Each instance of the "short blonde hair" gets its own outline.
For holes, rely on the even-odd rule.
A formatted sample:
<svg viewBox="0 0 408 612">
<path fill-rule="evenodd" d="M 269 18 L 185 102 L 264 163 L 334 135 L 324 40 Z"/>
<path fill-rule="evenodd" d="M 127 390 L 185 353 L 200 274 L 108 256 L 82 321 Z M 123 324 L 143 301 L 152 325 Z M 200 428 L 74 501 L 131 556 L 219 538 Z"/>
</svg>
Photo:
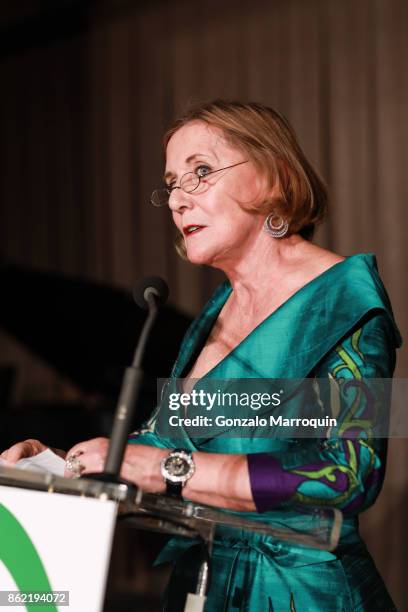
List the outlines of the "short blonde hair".
<svg viewBox="0 0 408 612">
<path fill-rule="evenodd" d="M 201 121 L 221 130 L 228 144 L 242 151 L 246 158 L 252 161 L 266 179 L 266 190 L 269 194 L 274 186 L 280 195 L 272 199 L 263 193 L 257 202 L 251 203 L 250 208 L 267 214 L 273 211 L 285 217 L 289 224 L 289 234 L 298 233 L 308 240 L 312 238 L 315 226 L 326 217 L 328 195 L 325 183 L 307 159 L 298 142 L 294 131 L 284 116 L 271 108 L 254 102 L 244 103 L 217 99 L 210 102 L 193 106 L 174 122 L 164 136 L 165 149 L 171 137 L 183 126 L 193 121 Z M 177 250 L 185 256 L 184 241 L 177 239 Z"/>
</svg>

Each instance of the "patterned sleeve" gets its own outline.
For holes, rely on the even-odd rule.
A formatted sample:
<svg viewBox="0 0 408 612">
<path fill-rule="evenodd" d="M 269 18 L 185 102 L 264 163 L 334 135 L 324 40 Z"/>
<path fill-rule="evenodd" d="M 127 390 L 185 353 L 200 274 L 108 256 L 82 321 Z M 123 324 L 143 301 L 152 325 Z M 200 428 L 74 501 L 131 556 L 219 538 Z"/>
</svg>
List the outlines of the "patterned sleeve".
<svg viewBox="0 0 408 612">
<path fill-rule="evenodd" d="M 340 418 L 337 429 L 325 440 L 298 440 L 294 450 L 281 453 L 248 454 L 248 465 L 253 498 L 258 512 L 264 512 L 280 506 L 304 504 L 339 508 L 347 515 L 357 514 L 373 504 L 381 488 L 384 475 L 387 443 L 386 438 L 372 438 L 370 420 L 354 418 L 356 426 L 347 439 L 347 428 Z M 346 338 L 319 363 L 314 373 L 317 379 L 331 377 L 339 388 L 346 383 L 357 386 L 359 382 L 369 378 L 392 378 L 395 362 L 395 351 L 390 321 L 385 314 L 377 311 L 361 326 Z M 356 406 L 347 399 L 351 394 L 341 393 L 336 398 L 341 405 L 337 407 L 338 413 L 349 418 L 361 412 L 356 411 Z"/>
</svg>

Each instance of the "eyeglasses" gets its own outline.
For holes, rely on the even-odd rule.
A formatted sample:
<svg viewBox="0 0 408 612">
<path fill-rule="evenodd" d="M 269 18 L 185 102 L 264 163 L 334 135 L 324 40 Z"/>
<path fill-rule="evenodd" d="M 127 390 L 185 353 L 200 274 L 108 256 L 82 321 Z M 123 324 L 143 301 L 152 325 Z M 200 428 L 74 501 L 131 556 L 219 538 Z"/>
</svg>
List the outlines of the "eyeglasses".
<svg viewBox="0 0 408 612">
<path fill-rule="evenodd" d="M 176 189 L 180 189 L 186 193 L 190 193 L 196 190 L 199 186 L 202 180 L 215 173 L 246 163 L 249 160 L 245 160 L 232 165 L 208 172 L 202 175 L 196 173 L 196 171 L 186 173 L 181 177 L 179 185 L 171 185 L 165 188 L 154 190 L 151 196 L 150 201 L 153 206 L 159 207 L 168 205 L 171 193 Z"/>
</svg>

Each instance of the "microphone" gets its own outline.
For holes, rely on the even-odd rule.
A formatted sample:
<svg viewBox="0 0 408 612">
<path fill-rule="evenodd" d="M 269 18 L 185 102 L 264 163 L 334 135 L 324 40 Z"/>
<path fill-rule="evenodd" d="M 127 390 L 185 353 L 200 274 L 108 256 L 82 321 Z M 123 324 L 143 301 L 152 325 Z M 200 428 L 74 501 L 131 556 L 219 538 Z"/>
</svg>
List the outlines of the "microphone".
<svg viewBox="0 0 408 612">
<path fill-rule="evenodd" d="M 151 276 L 143 279 L 136 284 L 133 290 L 133 296 L 134 300 L 139 307 L 146 310 L 149 308 L 149 301 L 151 296 L 154 296 L 157 304 L 162 305 L 166 302 L 169 294 L 168 284 L 162 278 L 155 276 Z"/>
<path fill-rule="evenodd" d="M 135 351 L 132 365 L 125 370 L 112 428 L 108 452 L 103 472 L 99 474 L 85 474 L 84 478 L 92 478 L 108 482 L 120 482 L 119 475 L 133 418 L 138 401 L 143 377 L 143 371 L 141 367 L 146 345 L 152 328 L 158 313 L 159 307 L 165 303 L 169 294 L 169 290 L 165 281 L 159 277 L 147 277 L 138 282 L 133 291 L 133 296 L 137 305 L 144 309 L 148 310 L 148 315 L 142 329 Z"/>
<path fill-rule="evenodd" d="M 153 276 L 147 277 L 138 282 L 134 288 L 133 293 L 133 297 L 137 305 L 146 310 L 150 310 L 141 333 L 135 352 L 132 367 L 136 368 L 140 368 L 145 349 L 146 344 L 152 327 L 158 312 L 158 307 L 163 305 L 166 301 L 169 294 L 169 290 L 167 284 L 162 278 Z"/>
</svg>

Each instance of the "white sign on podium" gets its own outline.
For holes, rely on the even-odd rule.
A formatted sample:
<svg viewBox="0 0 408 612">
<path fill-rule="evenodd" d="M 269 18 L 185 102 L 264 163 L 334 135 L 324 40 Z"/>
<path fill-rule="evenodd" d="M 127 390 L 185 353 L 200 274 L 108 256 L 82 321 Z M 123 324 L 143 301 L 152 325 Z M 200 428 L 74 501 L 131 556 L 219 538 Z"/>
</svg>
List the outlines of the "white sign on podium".
<svg viewBox="0 0 408 612">
<path fill-rule="evenodd" d="M 102 612 L 105 589 L 118 504 L 114 501 L 0 486 L 0 610 L 40 612 Z"/>
</svg>

